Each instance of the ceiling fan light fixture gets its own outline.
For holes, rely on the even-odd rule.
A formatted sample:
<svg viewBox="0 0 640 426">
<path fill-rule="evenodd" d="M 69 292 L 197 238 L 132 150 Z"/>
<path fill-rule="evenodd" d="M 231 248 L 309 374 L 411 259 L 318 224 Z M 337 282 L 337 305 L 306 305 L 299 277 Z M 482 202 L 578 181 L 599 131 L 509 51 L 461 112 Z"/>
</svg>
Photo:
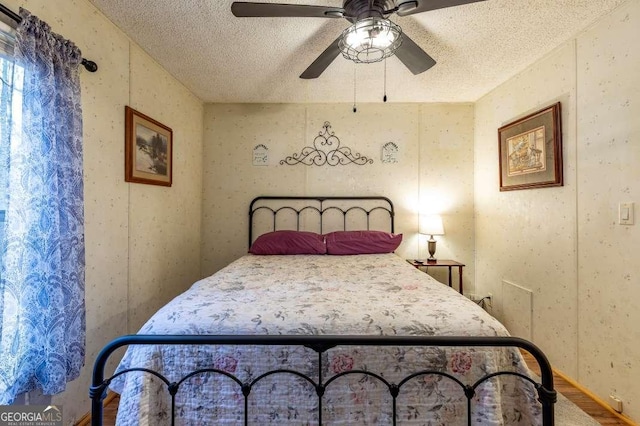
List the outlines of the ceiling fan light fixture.
<svg viewBox="0 0 640 426">
<path fill-rule="evenodd" d="M 373 16 L 359 20 L 343 31 L 339 41 L 339 47 L 344 57 L 357 63 L 369 63 L 378 62 L 388 57 L 393 55 L 396 50 L 402 43 L 402 29 L 396 24 L 387 19 Z"/>
</svg>

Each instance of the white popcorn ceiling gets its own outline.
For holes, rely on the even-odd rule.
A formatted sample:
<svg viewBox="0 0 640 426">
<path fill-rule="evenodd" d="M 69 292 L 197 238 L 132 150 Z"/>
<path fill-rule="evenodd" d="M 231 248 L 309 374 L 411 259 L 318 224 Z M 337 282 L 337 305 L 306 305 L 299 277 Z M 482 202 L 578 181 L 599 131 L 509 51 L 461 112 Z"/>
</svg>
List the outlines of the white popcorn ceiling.
<svg viewBox="0 0 640 426">
<path fill-rule="evenodd" d="M 101 11 L 192 92 L 205 102 L 232 103 L 353 102 L 355 70 L 357 102 L 382 102 L 384 82 L 384 63 L 354 65 L 340 55 L 317 80 L 303 80 L 298 77 L 350 23 L 344 19 L 300 18 L 235 18 L 231 12 L 231 0 L 89 0 Z M 417 14 L 406 17 L 390 16 L 413 40 L 437 61 L 436 67 L 414 77 L 395 56 L 387 60 L 387 94 L 390 102 L 473 102 L 621 4 L 626 0 L 489 0 L 482 2 Z M 342 6 L 341 0 L 261 0 L 265 2 Z"/>
</svg>

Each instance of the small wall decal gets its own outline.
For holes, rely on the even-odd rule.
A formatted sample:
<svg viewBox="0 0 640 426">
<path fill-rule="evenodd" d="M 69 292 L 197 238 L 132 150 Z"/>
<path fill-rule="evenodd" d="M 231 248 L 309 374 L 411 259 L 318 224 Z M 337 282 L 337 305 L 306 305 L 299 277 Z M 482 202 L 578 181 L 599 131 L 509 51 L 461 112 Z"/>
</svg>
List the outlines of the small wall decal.
<svg viewBox="0 0 640 426">
<path fill-rule="evenodd" d="M 373 160 L 357 153 L 353 154 L 349 147 L 342 147 L 339 139 L 331 129 L 331 125 L 328 121 L 323 124 L 323 129 L 314 139 L 313 146 L 304 147 L 299 154 L 295 153 L 280 161 L 281 166 L 285 164 L 290 165 L 301 164 L 311 166 L 313 165 L 320 166 L 327 164 L 331 166 L 354 164 L 359 165 L 372 164 Z"/>
<path fill-rule="evenodd" d="M 264 144 L 260 144 L 255 146 L 253 150 L 253 166 L 268 166 L 268 149 Z"/>
<path fill-rule="evenodd" d="M 382 157 L 381 159 L 382 163 L 397 163 L 398 147 L 394 142 L 388 142 L 382 146 Z"/>
</svg>

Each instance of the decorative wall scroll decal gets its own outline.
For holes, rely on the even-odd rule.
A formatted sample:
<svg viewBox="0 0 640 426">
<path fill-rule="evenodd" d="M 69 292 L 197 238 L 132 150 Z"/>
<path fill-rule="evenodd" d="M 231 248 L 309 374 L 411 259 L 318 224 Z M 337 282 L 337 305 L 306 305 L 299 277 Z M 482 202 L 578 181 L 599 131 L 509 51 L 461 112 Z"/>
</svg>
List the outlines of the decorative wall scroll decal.
<svg viewBox="0 0 640 426">
<path fill-rule="evenodd" d="M 328 121 L 323 124 L 323 129 L 314 139 L 313 146 L 304 147 L 299 154 L 295 153 L 280 161 L 281 165 L 287 164 L 292 165 L 298 164 L 322 166 L 326 164 L 332 166 L 352 164 L 361 165 L 372 164 L 373 160 L 357 153 L 353 154 L 350 148 L 341 146 L 340 140 L 331 129 L 330 123 Z"/>
<path fill-rule="evenodd" d="M 254 147 L 253 152 L 253 166 L 268 166 L 268 149 L 264 144 L 259 144 Z"/>
<path fill-rule="evenodd" d="M 393 142 L 388 142 L 382 146 L 382 163 L 397 163 L 398 146 Z"/>
</svg>

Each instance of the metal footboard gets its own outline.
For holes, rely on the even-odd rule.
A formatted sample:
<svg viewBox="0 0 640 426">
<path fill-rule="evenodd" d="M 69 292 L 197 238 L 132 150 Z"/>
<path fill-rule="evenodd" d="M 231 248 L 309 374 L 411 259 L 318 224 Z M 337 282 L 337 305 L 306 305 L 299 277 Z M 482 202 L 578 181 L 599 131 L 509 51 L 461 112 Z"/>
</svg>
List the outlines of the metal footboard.
<svg viewBox="0 0 640 426">
<path fill-rule="evenodd" d="M 393 425 L 396 424 L 396 399 L 404 384 L 418 376 L 429 374 L 441 375 L 454 381 L 462 388 L 467 400 L 467 424 L 471 426 L 471 401 L 478 386 L 493 377 L 504 375 L 517 376 L 532 383 L 538 391 L 538 399 L 542 405 L 542 424 L 546 426 L 554 425 L 554 406 L 557 396 L 554 389 L 552 370 L 546 357 L 538 347 L 526 340 L 513 337 L 389 336 L 319 336 L 315 335 L 285 336 L 266 335 L 262 336 L 248 335 L 128 335 L 113 340 L 99 354 L 94 364 L 92 383 L 89 393 L 92 400 L 91 424 L 95 426 L 102 425 L 103 403 L 108 387 L 114 378 L 131 371 L 144 371 L 161 379 L 167 386 L 172 402 L 171 422 L 175 425 L 175 396 L 184 381 L 197 374 L 208 372 L 222 374 L 235 381 L 244 394 L 244 424 L 248 425 L 248 398 L 254 385 L 267 376 L 280 373 L 292 374 L 309 382 L 315 389 L 318 396 L 319 418 L 319 425 L 323 425 L 322 414 L 323 394 L 328 386 L 339 377 L 349 374 L 362 374 L 370 376 L 378 380 L 386 386 L 392 399 Z M 376 373 L 360 370 L 353 370 L 340 373 L 328 378 L 323 378 L 321 357 L 324 352 L 338 346 L 380 346 L 411 347 L 430 346 L 453 347 L 516 347 L 526 350 L 535 358 L 541 369 L 541 384 L 537 383 L 527 376 L 511 371 L 497 372 L 484 376 L 472 384 L 465 384 L 447 373 L 425 370 L 416 372 L 404 378 L 398 383 L 391 383 Z M 114 376 L 105 379 L 104 374 L 105 365 L 110 355 L 118 348 L 130 345 L 151 345 L 223 345 L 304 346 L 317 352 L 319 361 L 317 376 L 312 378 L 294 370 L 282 369 L 267 372 L 247 383 L 242 382 L 230 373 L 213 368 L 194 371 L 177 382 L 171 382 L 159 373 L 146 369 L 134 368 L 118 372 Z"/>
</svg>

